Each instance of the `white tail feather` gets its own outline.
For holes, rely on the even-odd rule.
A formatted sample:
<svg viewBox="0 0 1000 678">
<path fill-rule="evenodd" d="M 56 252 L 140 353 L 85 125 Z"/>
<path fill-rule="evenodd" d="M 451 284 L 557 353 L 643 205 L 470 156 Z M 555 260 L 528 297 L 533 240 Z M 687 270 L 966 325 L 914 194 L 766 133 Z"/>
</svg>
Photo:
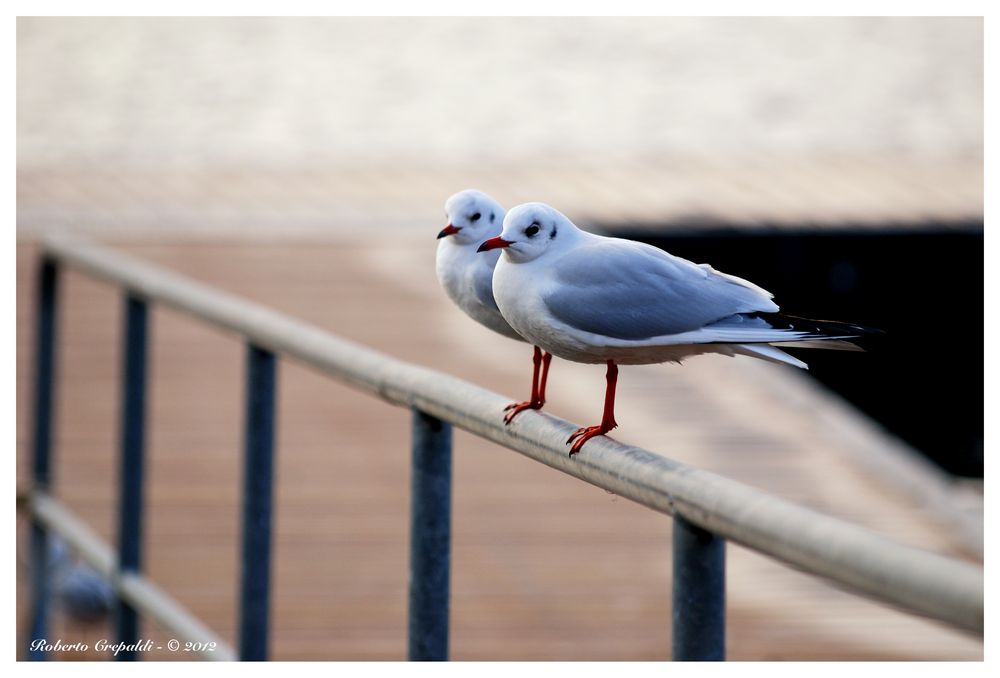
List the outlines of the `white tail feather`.
<svg viewBox="0 0 1000 678">
<path fill-rule="evenodd" d="M 804 362 L 773 346 L 766 344 L 739 344 L 732 347 L 738 353 L 780 364 L 787 364 L 799 368 L 808 370 L 808 365 Z"/>
</svg>

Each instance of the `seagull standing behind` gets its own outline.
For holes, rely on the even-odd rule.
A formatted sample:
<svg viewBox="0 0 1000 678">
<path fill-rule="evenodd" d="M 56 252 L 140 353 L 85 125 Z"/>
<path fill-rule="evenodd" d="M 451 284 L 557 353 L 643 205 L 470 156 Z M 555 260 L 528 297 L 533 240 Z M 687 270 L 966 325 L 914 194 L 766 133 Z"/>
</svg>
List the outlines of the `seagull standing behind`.
<svg viewBox="0 0 1000 678">
<path fill-rule="evenodd" d="M 480 253 L 504 249 L 493 276 L 493 295 L 504 318 L 519 335 L 554 355 L 579 363 L 607 363 L 607 384 L 603 417 L 599 425 L 580 428 L 569 437 L 570 455 L 576 454 L 587 440 L 615 429 L 614 406 L 618 364 L 645 364 L 680 361 L 688 356 L 706 353 L 739 354 L 806 369 L 806 364 L 773 344 L 846 350 L 864 350 L 851 341 L 876 331 L 861 326 L 780 315 L 770 293 L 745 280 L 672 255 L 644 243 L 595 235 L 581 230 L 559 211 L 542 203 L 529 203 L 512 208 L 505 218 L 501 234 L 481 244 Z"/>
<path fill-rule="evenodd" d="M 477 249 L 484 241 L 500 233 L 505 212 L 502 206 L 490 196 L 480 191 L 469 189 L 453 195 L 444 203 L 448 225 L 438 233 L 439 243 L 436 256 L 436 270 L 439 281 L 452 301 L 471 318 L 490 329 L 508 338 L 525 341 L 502 316 L 494 298 L 492 284 L 494 268 L 501 253 L 478 254 Z M 533 357 L 534 366 L 530 400 L 507 405 L 505 420 L 507 425 L 521 412 L 528 409 L 541 409 L 545 402 L 545 391 L 551 355 L 535 345 Z"/>
</svg>

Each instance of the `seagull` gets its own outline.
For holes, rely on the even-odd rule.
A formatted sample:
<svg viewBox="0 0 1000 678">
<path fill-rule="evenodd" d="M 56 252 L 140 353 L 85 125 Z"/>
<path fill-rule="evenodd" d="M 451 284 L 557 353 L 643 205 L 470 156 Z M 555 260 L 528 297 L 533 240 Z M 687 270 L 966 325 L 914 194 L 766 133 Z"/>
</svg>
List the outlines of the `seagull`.
<svg viewBox="0 0 1000 678">
<path fill-rule="evenodd" d="M 439 281 L 452 301 L 473 320 L 506 337 L 520 341 L 525 341 L 508 323 L 501 314 L 494 299 L 492 285 L 494 268 L 501 253 L 497 252 L 488 255 L 477 254 L 477 247 L 489 238 L 500 234 L 505 211 L 497 201 L 481 191 L 470 189 L 452 195 L 444 204 L 448 225 L 438 233 L 439 243 L 436 256 L 436 270 Z M 513 403 L 506 407 L 505 424 L 509 424 L 520 413 L 528 409 L 541 409 L 545 402 L 545 391 L 551 355 L 535 345 L 533 355 L 533 373 L 530 399 L 526 401 Z"/>
<path fill-rule="evenodd" d="M 614 404 L 619 364 L 679 363 L 688 356 L 709 353 L 748 356 L 805 369 L 808 365 L 778 348 L 774 344 L 861 351 L 855 340 L 879 332 L 862 326 L 782 315 L 768 292 L 750 282 L 689 261 L 643 243 L 584 232 L 553 207 L 537 202 L 515 206 L 505 217 L 501 234 L 481 243 L 479 252 L 504 251 L 493 274 L 493 295 L 504 319 L 518 334 L 554 356 L 577 362 L 607 365 L 605 402 L 601 424 L 579 428 L 569 438 L 570 456 L 578 453 L 586 441 L 615 429 Z"/>
<path fill-rule="evenodd" d="M 101 623 L 108 619 L 116 599 L 114 589 L 106 579 L 90 566 L 77 560 L 66 543 L 56 535 L 49 538 L 49 565 L 53 580 L 55 597 L 59 606 L 66 614 L 68 618 L 84 627 Z"/>
</svg>

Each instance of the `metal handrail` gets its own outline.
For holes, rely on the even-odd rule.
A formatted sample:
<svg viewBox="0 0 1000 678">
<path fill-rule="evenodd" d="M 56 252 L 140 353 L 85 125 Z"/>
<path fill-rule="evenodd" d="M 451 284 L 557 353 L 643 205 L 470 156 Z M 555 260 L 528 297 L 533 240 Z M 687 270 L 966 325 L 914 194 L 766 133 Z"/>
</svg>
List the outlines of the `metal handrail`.
<svg viewBox="0 0 1000 678">
<path fill-rule="evenodd" d="M 720 476 L 670 460 L 655 453 L 606 438 L 593 438 L 583 453 L 570 459 L 563 443 L 575 425 L 547 414 L 526 412 L 507 427 L 499 416 L 509 399 L 449 375 L 392 358 L 282 314 L 105 247 L 75 238 L 53 237 L 43 241 L 44 256 L 125 288 L 130 296 L 162 304 L 244 336 L 249 344 L 298 359 L 347 384 L 396 405 L 409 407 L 455 425 L 575 477 L 818 576 L 822 576 L 854 592 L 981 635 L 983 631 L 983 570 L 977 566 L 893 541 L 868 530 L 791 503 Z"/>
<path fill-rule="evenodd" d="M 236 653 L 221 637 L 175 602 L 163 591 L 135 573 L 119 573 L 117 568 L 118 556 L 85 523 L 78 519 L 63 505 L 44 492 L 33 491 L 22 498 L 27 508 L 47 530 L 57 533 L 86 562 L 109 581 L 120 597 L 133 607 L 176 635 L 179 641 L 193 644 L 200 648 L 193 653 L 207 660 L 230 661 L 236 659 Z"/>
</svg>

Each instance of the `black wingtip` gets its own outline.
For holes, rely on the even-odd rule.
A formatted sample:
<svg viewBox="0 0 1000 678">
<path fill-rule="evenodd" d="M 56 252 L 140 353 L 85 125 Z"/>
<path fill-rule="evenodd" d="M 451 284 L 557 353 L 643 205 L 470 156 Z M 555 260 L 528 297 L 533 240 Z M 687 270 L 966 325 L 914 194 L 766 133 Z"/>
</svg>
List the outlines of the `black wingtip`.
<svg viewBox="0 0 1000 678">
<path fill-rule="evenodd" d="M 857 324 L 838 321 L 820 320 L 779 313 L 757 312 L 746 315 L 762 319 L 776 329 L 784 329 L 808 333 L 810 337 L 818 339 L 825 337 L 845 341 L 867 351 L 877 348 L 882 342 L 886 336 L 886 332 L 880 329 Z"/>
</svg>

